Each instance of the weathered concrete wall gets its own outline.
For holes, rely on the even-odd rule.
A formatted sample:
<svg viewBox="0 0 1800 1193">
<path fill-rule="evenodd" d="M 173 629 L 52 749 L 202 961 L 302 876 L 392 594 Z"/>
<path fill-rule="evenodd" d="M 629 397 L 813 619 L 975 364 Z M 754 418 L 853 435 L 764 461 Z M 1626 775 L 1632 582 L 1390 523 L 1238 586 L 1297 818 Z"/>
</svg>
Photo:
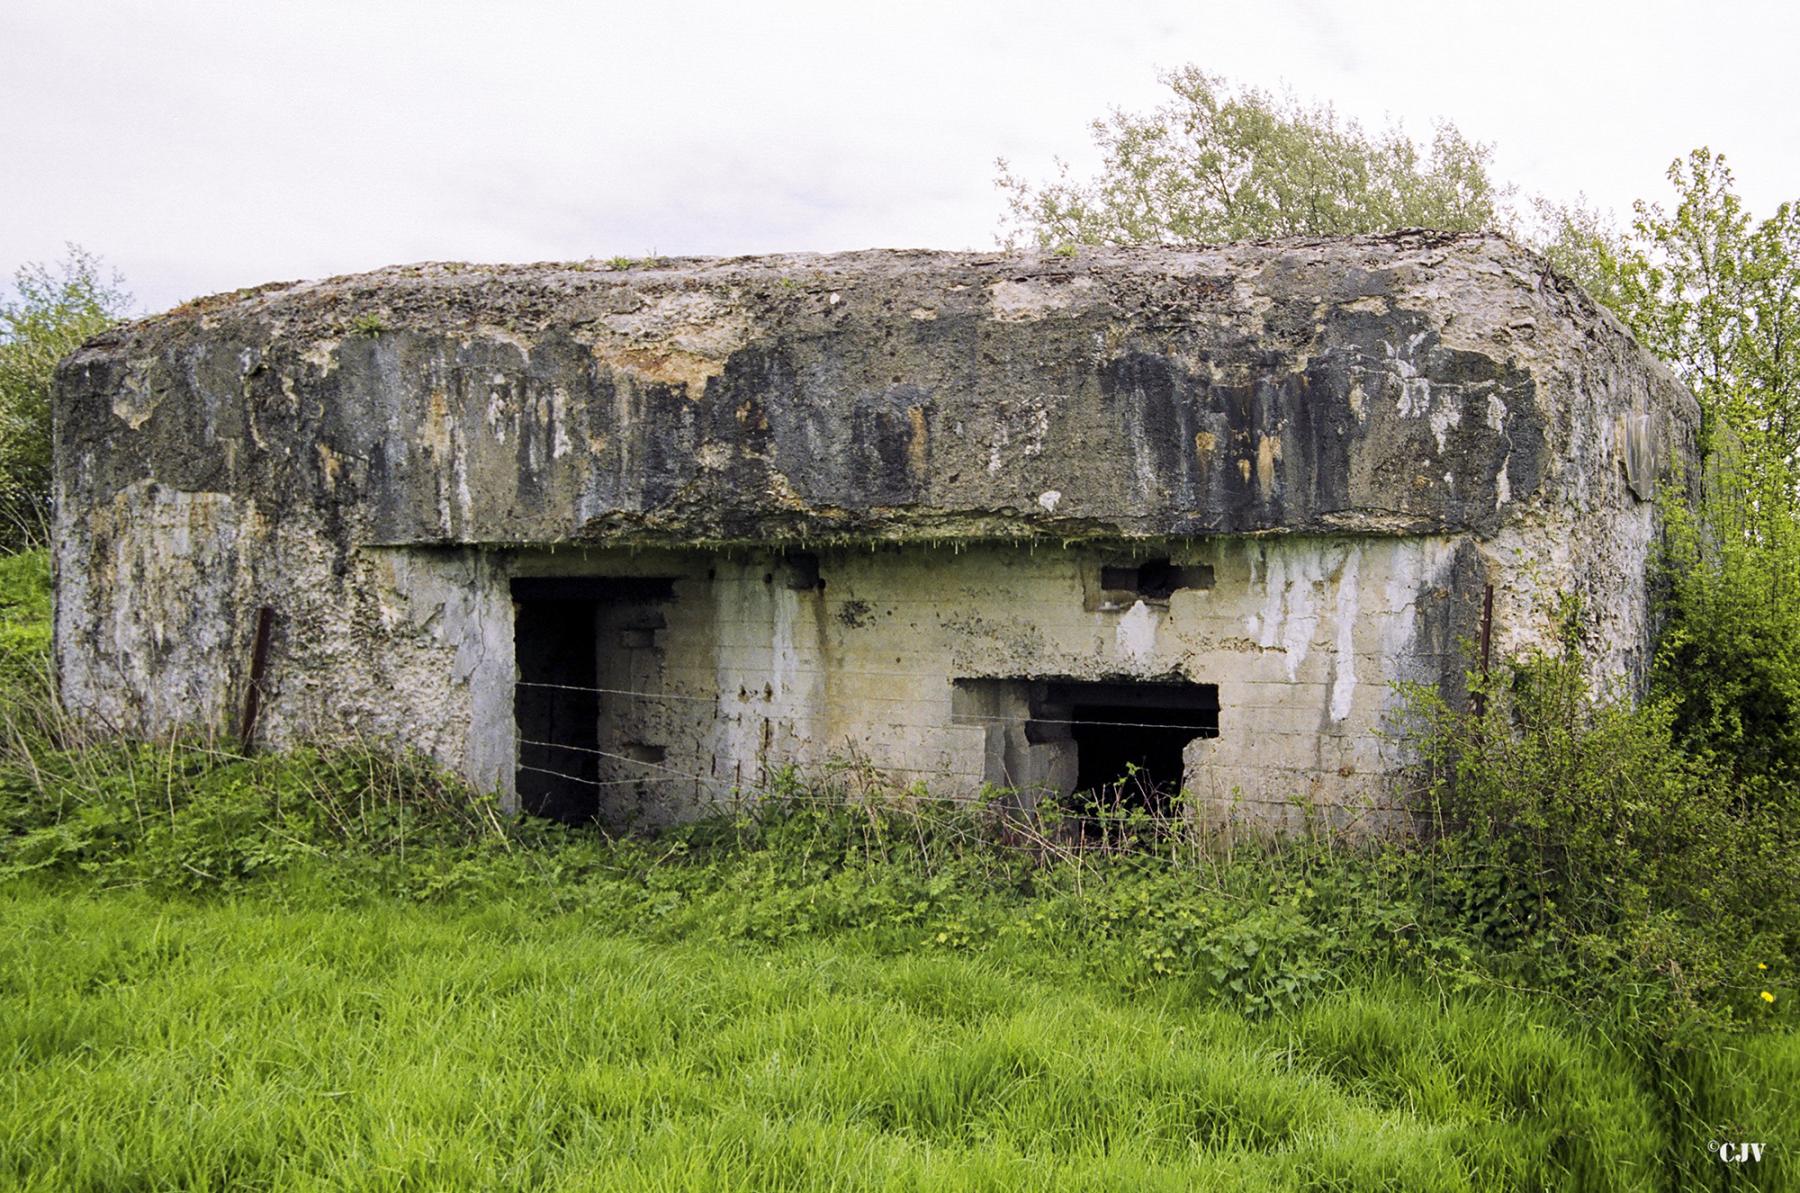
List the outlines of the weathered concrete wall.
<svg viewBox="0 0 1800 1193">
<path fill-rule="evenodd" d="M 1102 251 L 1073 257 L 886 253 L 665 262 L 642 268 L 420 266 L 212 298 L 97 338 L 63 365 L 57 391 L 57 656 L 70 706 L 130 733 L 227 722 L 241 699 L 256 605 L 280 612 L 265 731 L 272 740 L 343 729 L 394 735 L 502 787 L 513 761 L 513 575 L 658 563 L 686 578 L 661 630 L 668 684 L 717 685 L 715 713 L 665 763 L 720 776 L 771 754 L 817 758 L 851 744 L 877 758 L 968 775 L 981 753 L 950 710 L 952 677 L 1177 675 L 1221 686 L 1221 736 L 1194 746 L 1223 792 L 1368 799 L 1384 764 L 1373 731 L 1396 675 L 1442 680 L 1484 583 L 1495 585 L 1497 650 L 1547 642 L 1560 596 L 1585 596 L 1598 671 L 1635 672 L 1648 637 L 1642 573 L 1655 529 L 1649 497 L 1662 461 L 1692 451 L 1693 401 L 1614 321 L 1530 256 L 1495 237 L 1410 235 L 1189 250 Z M 1216 567 L 1210 591 L 1174 594 L 1167 609 L 1090 609 L 1091 568 L 1147 539 Z M 809 543 L 830 584 L 819 596 L 761 583 L 760 549 Z M 899 740 L 847 684 L 859 669 L 918 704 Z M 781 707 L 735 709 L 727 679 L 794 663 Z M 854 629 L 857 602 L 898 612 Z M 935 679 L 894 679 L 884 654 Z"/>
<path fill-rule="evenodd" d="M 1020 778 L 993 772 L 986 725 L 959 710 L 955 681 L 972 679 L 1185 680 L 1219 685 L 1219 735 L 1188 748 L 1189 793 L 1208 806 L 1268 821 L 1298 816 L 1297 800 L 1343 807 L 1347 819 L 1385 827 L 1394 802 L 1385 782 L 1397 759 L 1387 736 L 1396 680 L 1432 684 L 1461 665 L 1454 643 L 1478 627 L 1466 539 L 1338 538 L 1213 539 L 1176 548 L 1175 560 L 1212 568 L 1211 587 L 1176 590 L 1166 602 L 1098 600 L 1100 568 L 1132 556 L 1105 548 L 1015 547 L 837 549 L 818 553 L 821 588 L 790 588 L 779 557 L 757 553 L 591 551 L 521 557 L 517 572 L 674 577 L 648 663 L 614 637 L 600 642 L 602 655 L 639 657 L 635 669 L 614 672 L 600 684 L 618 720 L 601 747 L 617 756 L 636 743 L 659 749 L 654 767 L 613 760 L 601 766 L 602 805 L 611 821 L 650 820 L 766 783 L 770 771 L 790 762 L 815 775 L 849 761 L 947 795 Z M 1027 718 L 1025 706 L 992 712 Z"/>
</svg>

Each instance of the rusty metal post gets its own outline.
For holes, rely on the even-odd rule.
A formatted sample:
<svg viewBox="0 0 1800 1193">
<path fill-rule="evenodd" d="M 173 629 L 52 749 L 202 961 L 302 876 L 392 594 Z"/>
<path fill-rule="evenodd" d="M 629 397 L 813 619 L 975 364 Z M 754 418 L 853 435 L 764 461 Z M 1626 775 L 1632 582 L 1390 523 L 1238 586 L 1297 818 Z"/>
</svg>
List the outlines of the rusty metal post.
<svg viewBox="0 0 1800 1193">
<path fill-rule="evenodd" d="M 1493 603 L 1494 590 L 1490 583 L 1485 589 L 1480 631 L 1481 676 L 1484 686 L 1488 679 L 1490 670 Z M 1473 710 L 1478 718 L 1485 713 L 1485 690 L 1476 692 L 1473 702 Z"/>
<path fill-rule="evenodd" d="M 262 686 L 265 677 L 274 613 L 272 606 L 264 605 L 258 609 L 248 686 L 240 728 L 240 752 L 247 755 L 251 752 L 260 707 Z"/>
</svg>

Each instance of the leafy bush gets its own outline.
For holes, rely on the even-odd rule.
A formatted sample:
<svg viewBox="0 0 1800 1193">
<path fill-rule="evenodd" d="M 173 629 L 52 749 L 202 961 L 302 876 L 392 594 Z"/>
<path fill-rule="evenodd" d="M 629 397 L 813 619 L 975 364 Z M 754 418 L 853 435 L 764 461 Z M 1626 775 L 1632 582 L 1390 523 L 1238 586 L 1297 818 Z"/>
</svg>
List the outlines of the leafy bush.
<svg viewBox="0 0 1800 1193">
<path fill-rule="evenodd" d="M 14 555 L 0 555 L 0 703 L 41 685 L 43 672 L 48 662 L 51 635 L 49 574 L 42 553 L 23 553 Z"/>
<path fill-rule="evenodd" d="M 1782 501 L 1789 482 L 1779 479 L 1780 495 L 1765 494 L 1766 480 L 1751 473 L 1737 452 L 1716 454 L 1704 478 L 1697 511 L 1677 502 L 1665 502 L 1664 520 L 1667 527 L 1665 621 L 1655 662 L 1654 691 L 1670 707 L 1675 740 L 1728 776 L 1743 802 L 1790 814 L 1800 808 L 1793 794 L 1800 785 L 1800 524 Z"/>
<path fill-rule="evenodd" d="M 1593 693 L 1573 646 L 1559 654 L 1538 654 L 1471 678 L 1475 708 L 1455 709 L 1430 690 L 1411 691 L 1421 761 L 1419 798 L 1435 823 L 1430 850 L 1433 912 L 1460 923 L 1493 954 L 1495 971 L 1567 989 L 1625 996 L 1659 1033 L 1763 1012 L 1756 964 L 1792 953 L 1800 937 L 1800 858 L 1792 830 L 1746 802 L 1729 775 L 1681 747 L 1676 734 L 1677 701 L 1667 696 L 1635 704 L 1621 693 Z"/>
<path fill-rule="evenodd" d="M 1580 660 L 1572 654 L 1538 654 L 1471 680 L 1485 707 L 1465 713 L 1433 700 L 1421 746 L 1427 764 L 1426 807 L 1440 831 L 1451 831 L 1465 851 L 1492 843 L 1490 864 L 1501 864 L 1528 884 L 1505 890 L 1470 887 L 1461 892 L 1489 935 L 1502 938 L 1528 929 L 1552 910 L 1580 928 L 1599 928 L 1644 914 L 1652 898 L 1681 900 L 1698 894 L 1694 880 L 1714 871 L 1734 841 L 1715 835 L 1728 821 L 1725 785 L 1672 744 L 1670 705 L 1654 701 L 1635 707 L 1627 697 L 1591 693 Z M 1519 907 L 1516 895 L 1529 890 L 1536 905 Z"/>
</svg>

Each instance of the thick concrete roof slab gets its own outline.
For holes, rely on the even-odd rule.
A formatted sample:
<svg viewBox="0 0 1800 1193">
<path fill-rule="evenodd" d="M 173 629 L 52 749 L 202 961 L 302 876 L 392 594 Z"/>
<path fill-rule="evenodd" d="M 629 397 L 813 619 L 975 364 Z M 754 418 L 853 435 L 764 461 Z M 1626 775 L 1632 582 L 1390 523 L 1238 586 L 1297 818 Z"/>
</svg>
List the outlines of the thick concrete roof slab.
<svg viewBox="0 0 1800 1193">
<path fill-rule="evenodd" d="M 341 544 L 826 542 L 1304 533 L 1489 535 L 1555 502 L 1583 504 L 1595 485 L 1630 482 L 1641 497 L 1658 462 L 1692 449 L 1694 401 L 1607 313 L 1531 254 L 1496 236 L 1410 232 L 1334 240 L 1295 240 L 1199 249 L 1085 249 L 1073 255 L 894 251 L 522 266 L 418 265 L 216 296 L 102 335 L 65 362 L 57 385 L 57 452 L 64 509 L 101 506 L 136 485 L 246 497 L 271 522 L 300 509 L 328 523 Z"/>
</svg>

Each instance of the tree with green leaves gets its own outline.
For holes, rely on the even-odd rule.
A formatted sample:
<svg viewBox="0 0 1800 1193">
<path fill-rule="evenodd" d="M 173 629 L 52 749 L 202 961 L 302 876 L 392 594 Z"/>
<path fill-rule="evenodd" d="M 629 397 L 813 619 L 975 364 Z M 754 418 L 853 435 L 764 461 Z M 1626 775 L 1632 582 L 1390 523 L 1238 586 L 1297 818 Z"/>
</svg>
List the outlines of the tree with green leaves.
<svg viewBox="0 0 1800 1193">
<path fill-rule="evenodd" d="M 1618 269 L 1625 250 L 1625 239 L 1616 226 L 1610 213 L 1591 207 L 1584 194 L 1571 204 L 1560 204 L 1542 196 L 1534 196 L 1535 226 L 1521 238 L 1543 253 L 1555 271 L 1581 285 L 1593 298 L 1621 314 Z"/>
<path fill-rule="evenodd" d="M 1746 210 L 1725 157 L 1703 146 L 1671 164 L 1666 174 L 1675 192 L 1674 208 L 1640 200 L 1630 229 L 1620 232 L 1579 213 L 1556 227 L 1550 252 L 1608 306 L 1695 392 L 1702 414 L 1703 473 L 1691 480 L 1689 502 L 1665 506 L 1667 596 L 1654 685 L 1674 705 L 1677 736 L 1688 749 L 1711 756 L 1732 778 L 1742 799 L 1764 804 L 1800 785 L 1800 211 L 1787 202 L 1759 222 Z"/>
<path fill-rule="evenodd" d="M 130 299 L 118 275 L 105 269 L 98 257 L 70 244 L 63 260 L 55 267 L 29 262 L 14 273 L 15 298 L 0 303 L 0 550 L 19 550 L 41 545 L 47 540 L 51 486 L 51 379 L 57 363 L 80 343 L 124 317 Z"/>
<path fill-rule="evenodd" d="M 1759 223 L 1744 208 L 1725 158 L 1704 147 L 1671 164 L 1667 175 L 1679 198 L 1673 211 L 1640 200 L 1631 231 L 1615 248 L 1599 248 L 1603 293 L 1646 346 L 1670 363 L 1701 401 L 1709 452 L 1726 446 L 1722 436 L 1734 441 L 1748 466 L 1770 483 L 1791 489 L 1794 463 L 1800 460 L 1800 210 L 1785 202 Z"/>
<path fill-rule="evenodd" d="M 1007 197 L 1009 221 L 1001 237 L 1010 248 L 1029 244 L 1049 249 L 1078 244 L 1213 243 L 1294 235 L 1343 235 L 1411 227 L 1470 230 L 1505 226 L 1509 191 L 1488 175 L 1490 149 L 1443 122 L 1425 147 L 1395 126 L 1370 135 L 1355 120 L 1340 120 L 1330 105 L 1306 105 L 1294 97 L 1235 85 L 1190 65 L 1162 76 L 1174 98 L 1149 113 L 1115 112 L 1090 126 L 1105 163 L 1094 179 L 1079 179 L 1063 161 L 1056 179 L 1038 186 L 1018 176 L 1000 159 L 998 185 Z"/>
</svg>

